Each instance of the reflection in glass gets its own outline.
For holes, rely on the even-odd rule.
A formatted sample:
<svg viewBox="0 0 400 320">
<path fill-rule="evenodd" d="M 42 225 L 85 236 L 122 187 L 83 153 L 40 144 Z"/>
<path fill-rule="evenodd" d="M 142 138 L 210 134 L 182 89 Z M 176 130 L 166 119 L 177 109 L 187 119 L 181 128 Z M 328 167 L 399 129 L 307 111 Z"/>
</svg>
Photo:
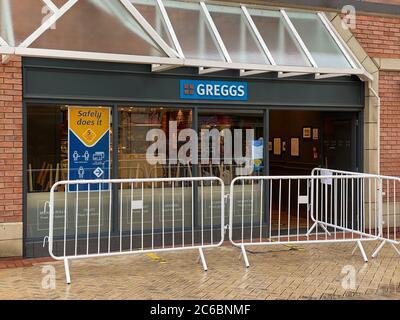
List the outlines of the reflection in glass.
<svg viewBox="0 0 400 320">
<path fill-rule="evenodd" d="M 119 143 L 118 147 L 119 161 L 119 178 L 141 178 L 188 177 L 192 176 L 192 169 L 190 165 L 184 165 L 180 163 L 172 153 L 169 147 L 170 138 L 177 140 L 177 135 L 182 129 L 192 128 L 192 111 L 186 109 L 160 108 L 149 108 L 121 107 L 119 110 Z M 165 165 L 161 163 L 151 164 L 146 157 L 147 150 L 154 141 L 146 141 L 146 136 L 151 129 L 158 129 L 165 133 L 166 141 Z M 176 133 L 172 137 L 171 122 L 176 122 Z M 177 151 L 184 142 L 177 141 Z"/>
<path fill-rule="evenodd" d="M 275 61 L 278 65 L 293 66 L 311 66 L 306 56 L 292 33 L 283 18 L 279 11 L 275 11 L 252 9 L 248 9 L 249 12 L 256 26 L 273 57 Z"/>
<path fill-rule="evenodd" d="M 171 37 L 169 33 L 165 22 L 163 18 L 160 10 L 155 0 L 130 0 L 135 7 L 142 15 L 146 20 L 154 29 L 171 48 L 175 48 Z"/>
<path fill-rule="evenodd" d="M 251 29 L 241 9 L 237 7 L 220 6 L 212 5 L 208 5 L 207 8 L 209 9 L 211 16 L 226 47 L 233 62 L 266 64 L 270 64 L 260 45 L 254 33 Z"/>
<path fill-rule="evenodd" d="M 199 4 L 200 3 L 195 3 L 172 1 L 163 1 L 181 47 L 186 58 L 212 60 L 223 61 L 224 58 L 208 24 Z"/>
<path fill-rule="evenodd" d="M 42 24 L 44 20 L 49 18 L 53 14 L 51 10 L 45 6 L 43 0 L 0 0 L 0 36 L 11 46 L 17 46 L 29 36 Z"/>
<path fill-rule="evenodd" d="M 319 67 L 334 68 L 351 68 L 351 66 L 323 24 L 316 13 L 294 12 L 288 11 L 287 13 L 294 26 Z"/>
<path fill-rule="evenodd" d="M 64 15 L 57 21 L 55 29 L 49 29 L 32 44 L 32 47 L 37 48 L 83 51 L 109 53 L 151 56 L 165 56 L 164 52 L 161 50 L 127 10 L 118 0 L 80 0 Z"/>
<path fill-rule="evenodd" d="M 212 137 L 206 140 L 205 134 L 213 130 L 217 130 L 220 134 L 219 144 L 212 144 L 207 159 L 205 159 L 201 149 L 199 152 L 199 176 L 216 176 L 221 178 L 226 184 L 230 184 L 231 181 L 242 172 L 240 169 L 244 169 L 246 163 L 250 163 L 254 162 L 249 175 L 262 175 L 264 170 L 265 160 L 263 156 L 263 150 L 264 146 L 263 137 L 263 132 L 264 128 L 262 112 L 247 112 L 245 113 L 232 111 L 210 110 L 203 110 L 199 112 L 199 138 L 212 143 Z M 247 145 L 246 136 L 246 130 L 254 130 L 254 140 L 250 142 L 251 146 Z M 228 150 L 224 147 L 227 141 L 229 133 L 232 138 L 232 150 Z M 217 153 L 211 148 L 219 148 L 220 157 L 216 159 L 214 155 Z M 234 155 L 240 153 L 245 159 L 237 159 Z M 235 132 L 241 134 L 241 139 L 235 139 Z M 247 159 L 249 154 L 252 159 Z M 225 152 L 229 152 L 228 156 Z"/>
</svg>

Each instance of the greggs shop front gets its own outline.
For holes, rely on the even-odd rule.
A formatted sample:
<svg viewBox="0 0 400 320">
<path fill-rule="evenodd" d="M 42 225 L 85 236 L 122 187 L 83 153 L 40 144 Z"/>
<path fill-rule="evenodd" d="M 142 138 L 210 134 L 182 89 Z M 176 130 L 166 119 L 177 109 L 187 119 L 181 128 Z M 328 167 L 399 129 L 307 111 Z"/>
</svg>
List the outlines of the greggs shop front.
<svg viewBox="0 0 400 320">
<path fill-rule="evenodd" d="M 168 153 L 173 152 L 168 146 L 172 143 L 177 151 L 187 141 L 180 141 L 169 133 L 176 125 L 176 133 L 192 127 L 200 135 L 203 129 L 231 130 L 240 129 L 246 136 L 246 129 L 254 129 L 254 141 L 261 146 L 262 162 L 252 175 L 309 174 L 313 167 L 322 166 L 350 170 L 360 169 L 362 162 L 360 148 L 362 133 L 357 123 L 362 117 L 363 95 L 363 83 L 357 79 L 347 78 L 316 80 L 309 77 L 298 79 L 282 79 L 262 77 L 240 78 L 233 72 L 222 72 L 217 75 L 200 76 L 192 69 L 170 71 L 166 74 L 153 74 L 147 66 L 37 59 L 24 59 L 25 87 L 26 155 L 25 159 L 26 195 L 25 201 L 26 233 L 25 254 L 29 257 L 47 254 L 42 247 L 42 238 L 48 234 L 48 212 L 44 205 L 49 199 L 49 190 L 56 181 L 70 179 L 182 177 L 201 176 L 219 176 L 228 185 L 236 174 L 236 162 L 224 163 L 225 157 L 221 154 L 221 161 L 214 165 L 211 153 L 207 164 L 201 160 L 200 150 L 198 164 L 183 165 Z M 150 164 L 146 158 L 146 151 L 155 142 L 146 135 L 153 129 L 163 130 L 167 139 L 166 163 Z M 215 91 L 227 89 L 227 95 L 214 96 Z M 208 94 L 201 95 L 203 86 L 209 90 Z M 59 212 L 59 218 L 62 222 L 63 212 Z"/>
<path fill-rule="evenodd" d="M 49 216 L 46 204 L 52 184 L 62 180 L 128 178 L 174 178 L 214 176 L 220 177 L 227 186 L 241 171 L 236 169 L 246 166 L 247 156 L 253 163 L 250 175 L 310 175 L 311 169 L 318 166 L 356 171 L 362 170 L 363 120 L 365 81 L 369 76 L 339 38 L 323 13 L 197 2 L 140 0 L 122 1 L 82 1 L 64 1 L 54 19 L 43 23 L 48 25 L 25 41 L 17 52 L 23 55 L 24 191 L 24 257 L 36 257 L 49 254 L 43 246 L 43 238 L 48 235 Z M 221 135 L 218 141 L 220 152 L 210 149 L 204 152 L 199 141 L 197 147 L 197 162 L 181 163 L 179 155 L 188 138 L 181 139 L 187 129 L 193 129 L 200 138 L 215 128 Z M 163 161 L 149 161 L 148 152 L 162 135 L 165 139 L 165 148 L 155 153 Z M 111 221 L 105 221 L 103 227 L 118 231 L 118 207 Z M 96 212 L 88 212 L 83 206 L 75 222 L 96 216 Z M 54 229 L 63 225 L 64 212 L 55 210 Z M 234 142 L 230 150 L 224 147 L 227 132 L 232 132 Z M 246 152 L 245 136 L 252 130 L 250 153 Z M 110 188 L 109 192 L 118 197 L 120 191 Z M 242 143 L 235 143 L 238 134 Z M 77 191 L 71 186 L 66 192 Z M 85 12 L 86 19 L 78 19 Z"/>
</svg>

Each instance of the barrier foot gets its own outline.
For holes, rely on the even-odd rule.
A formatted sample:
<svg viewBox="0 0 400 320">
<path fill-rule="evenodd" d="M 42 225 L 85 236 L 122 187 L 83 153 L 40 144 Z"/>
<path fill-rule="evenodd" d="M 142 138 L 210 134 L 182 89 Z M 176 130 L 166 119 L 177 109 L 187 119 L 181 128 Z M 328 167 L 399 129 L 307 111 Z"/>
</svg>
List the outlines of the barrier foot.
<svg viewBox="0 0 400 320">
<path fill-rule="evenodd" d="M 246 268 L 248 268 L 250 266 L 247 255 L 246 251 L 244 246 L 241 246 L 241 253 L 242 253 Z"/>
<path fill-rule="evenodd" d="M 322 224 L 318 223 L 319 226 L 330 236 L 331 236 L 331 234 L 326 227 Z"/>
<path fill-rule="evenodd" d="M 199 259 L 201 260 L 203 267 L 204 271 L 207 271 L 208 270 L 205 258 L 204 253 L 202 248 L 199 248 Z"/>
<path fill-rule="evenodd" d="M 66 278 L 66 282 L 68 285 L 71 284 L 70 272 L 69 268 L 69 264 L 68 259 L 64 259 L 64 265 Z"/>
<path fill-rule="evenodd" d="M 360 250 L 362 256 L 364 260 L 364 262 L 368 262 L 368 258 L 366 254 L 362 244 L 361 241 L 357 241 L 357 245 Z"/>
<path fill-rule="evenodd" d="M 354 256 L 355 253 L 358 247 L 358 244 L 356 244 L 353 250 L 351 255 Z"/>
<path fill-rule="evenodd" d="M 372 258 L 376 258 L 377 257 L 379 253 L 382 249 L 386 243 L 386 240 L 382 241 L 381 243 L 375 251 L 373 252 L 372 257 Z"/>
<path fill-rule="evenodd" d="M 397 253 L 399 255 L 400 255 L 400 251 L 396 246 L 394 243 L 391 243 L 392 246 Z"/>
<path fill-rule="evenodd" d="M 317 225 L 321 227 L 330 237 L 331 235 L 331 234 L 326 227 L 322 224 L 318 222 L 315 222 L 311 227 L 307 233 L 306 232 L 306 236 L 309 236 L 314 229 L 315 229 Z"/>
<path fill-rule="evenodd" d="M 317 223 L 315 222 L 311 227 L 307 233 L 305 234 L 308 236 L 309 236 L 313 229 L 316 227 Z"/>
</svg>

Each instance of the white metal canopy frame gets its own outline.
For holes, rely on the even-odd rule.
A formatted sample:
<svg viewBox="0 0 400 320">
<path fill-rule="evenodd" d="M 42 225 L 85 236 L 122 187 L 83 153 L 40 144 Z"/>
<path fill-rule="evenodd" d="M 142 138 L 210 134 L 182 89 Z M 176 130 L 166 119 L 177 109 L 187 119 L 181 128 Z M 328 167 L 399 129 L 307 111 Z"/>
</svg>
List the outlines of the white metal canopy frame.
<svg viewBox="0 0 400 320">
<path fill-rule="evenodd" d="M 0 0 L 0 52 L 3 56 L 3 62 L 11 55 L 132 63 L 152 65 L 153 73 L 185 66 L 198 68 L 200 74 L 209 73 L 227 69 L 239 70 L 241 76 L 246 76 L 272 72 L 284 77 L 312 74 L 318 79 L 331 77 L 355 75 L 366 81 L 372 78 L 362 66 L 323 13 L 273 9 L 249 6 L 208 2 L 167 0 Z"/>
</svg>

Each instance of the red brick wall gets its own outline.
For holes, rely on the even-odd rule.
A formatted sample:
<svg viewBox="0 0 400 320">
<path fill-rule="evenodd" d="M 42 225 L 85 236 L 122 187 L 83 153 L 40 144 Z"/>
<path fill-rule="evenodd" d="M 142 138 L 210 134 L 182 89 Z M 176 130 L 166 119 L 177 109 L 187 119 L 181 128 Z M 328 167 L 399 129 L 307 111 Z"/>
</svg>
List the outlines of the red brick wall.
<svg viewBox="0 0 400 320">
<path fill-rule="evenodd" d="M 0 64 L 0 223 L 7 222 L 22 222 L 22 201 L 23 197 L 22 176 L 22 169 L 23 147 L 22 142 L 23 138 L 22 123 L 22 77 L 21 58 L 14 57 L 5 65 Z"/>
<path fill-rule="evenodd" d="M 357 29 L 351 30 L 370 57 L 393 58 L 400 58 L 400 18 L 369 16 L 358 16 L 357 17 Z"/>
<path fill-rule="evenodd" d="M 400 138 L 400 72 L 390 72 L 380 71 L 379 87 L 381 100 L 381 139 L 380 165 L 382 174 L 400 176 L 400 145 L 398 142 Z M 373 16 L 357 16 L 357 29 L 352 31 L 357 39 L 371 58 L 383 58 L 400 59 L 400 18 L 383 17 Z"/>
<path fill-rule="evenodd" d="M 400 136 L 400 72 L 381 72 L 380 77 L 381 114 L 381 170 L 382 174 L 400 176 L 400 146 L 399 142 Z"/>
</svg>

